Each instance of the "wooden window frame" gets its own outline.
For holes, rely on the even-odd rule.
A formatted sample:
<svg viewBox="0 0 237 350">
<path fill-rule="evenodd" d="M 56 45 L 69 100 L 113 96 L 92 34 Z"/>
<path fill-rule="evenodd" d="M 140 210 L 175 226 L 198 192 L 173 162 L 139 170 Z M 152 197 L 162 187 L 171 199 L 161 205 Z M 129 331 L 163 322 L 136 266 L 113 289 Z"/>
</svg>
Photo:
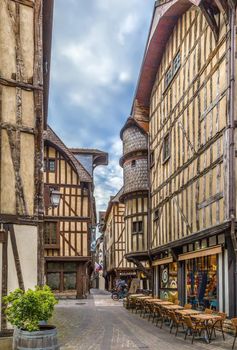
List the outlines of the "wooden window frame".
<svg viewBox="0 0 237 350">
<path fill-rule="evenodd" d="M 48 158 L 48 163 L 47 161 L 48 165 L 47 163 L 48 171 L 51 173 L 55 173 L 56 171 L 56 159 L 50 158 Z M 50 162 L 54 162 L 54 170 L 50 170 Z"/>
<path fill-rule="evenodd" d="M 45 158 L 44 161 L 44 172 L 55 173 L 56 171 L 56 163 L 57 163 L 55 158 Z M 50 165 L 49 165 L 52 160 L 54 163 L 54 170 L 50 170 Z"/>
<path fill-rule="evenodd" d="M 132 224 L 132 234 L 143 234 L 144 232 L 144 224 L 143 220 L 136 220 L 138 221 L 133 221 Z M 141 224 L 141 230 L 139 230 L 139 224 Z M 135 231 L 134 229 L 135 226 Z"/>
<path fill-rule="evenodd" d="M 50 244 L 44 242 L 44 248 L 49 249 L 60 249 L 60 222 L 55 220 L 46 220 L 45 222 L 44 220 L 44 226 L 45 226 L 46 223 L 47 224 L 53 223 L 56 224 L 56 239 L 57 243 L 53 244 L 50 243 Z M 45 231 L 45 227 L 44 227 L 44 232 Z M 50 239 L 51 241 L 51 236 Z"/>
<path fill-rule="evenodd" d="M 162 164 L 164 164 L 170 159 L 171 155 L 171 139 L 170 132 L 169 132 L 164 136 L 163 143 L 163 149 L 162 151 L 163 155 L 163 159 Z M 167 155 L 165 155 L 165 143 L 167 139 L 168 143 L 168 147 L 169 151 Z"/>
<path fill-rule="evenodd" d="M 155 164 L 155 159 L 154 155 L 155 153 L 153 149 L 151 152 L 150 150 L 150 168 L 152 168 Z"/>
<path fill-rule="evenodd" d="M 180 70 L 181 64 L 181 55 L 180 50 L 179 50 L 174 57 L 170 65 L 166 71 L 165 73 L 164 84 L 164 94 L 168 88 L 171 84 L 179 70 Z M 179 56 L 178 64 L 175 68 L 175 65 L 176 61 Z M 167 79 L 169 73 L 170 71 L 170 75 L 171 74 L 169 79 Z M 168 80 L 168 82 L 166 81 Z"/>
</svg>

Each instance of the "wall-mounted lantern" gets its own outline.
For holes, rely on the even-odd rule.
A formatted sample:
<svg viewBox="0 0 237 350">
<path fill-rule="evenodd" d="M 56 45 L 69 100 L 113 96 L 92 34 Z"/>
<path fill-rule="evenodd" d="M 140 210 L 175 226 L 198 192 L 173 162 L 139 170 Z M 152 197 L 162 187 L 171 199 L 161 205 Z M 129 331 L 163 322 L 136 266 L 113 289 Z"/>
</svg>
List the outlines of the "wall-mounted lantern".
<svg viewBox="0 0 237 350">
<path fill-rule="evenodd" d="M 55 208 L 59 207 L 61 196 L 62 198 L 62 194 L 60 192 L 60 188 L 55 186 L 44 185 L 44 200 L 45 208 L 49 209 L 50 208 Z"/>
<path fill-rule="evenodd" d="M 50 188 L 50 203 L 53 208 L 55 208 L 59 206 L 61 197 L 61 194 L 59 190 L 52 188 Z"/>
</svg>

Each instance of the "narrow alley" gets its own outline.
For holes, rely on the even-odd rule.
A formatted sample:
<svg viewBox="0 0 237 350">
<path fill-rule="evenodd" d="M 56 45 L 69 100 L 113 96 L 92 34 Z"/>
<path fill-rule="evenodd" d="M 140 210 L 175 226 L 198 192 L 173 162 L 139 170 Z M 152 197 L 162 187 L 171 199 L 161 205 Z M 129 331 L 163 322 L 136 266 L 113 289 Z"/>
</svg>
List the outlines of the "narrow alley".
<svg viewBox="0 0 237 350">
<path fill-rule="evenodd" d="M 152 324 L 138 315 L 127 310 L 122 306 L 122 302 L 117 302 L 112 300 L 109 293 L 96 290 L 92 290 L 90 298 L 86 300 L 61 300 L 58 305 L 55 312 L 55 318 L 53 321 L 58 327 L 61 350 L 107 350 L 130 349 L 162 350 L 199 349 L 207 349 L 211 350 L 216 349 L 231 349 L 233 337 L 227 335 L 224 343 L 219 333 L 216 339 L 210 344 L 200 341 L 196 341 L 192 346 L 190 337 L 185 341 L 183 332 L 179 332 L 177 337 L 173 334 L 170 335 L 168 325 L 161 329 Z"/>
</svg>

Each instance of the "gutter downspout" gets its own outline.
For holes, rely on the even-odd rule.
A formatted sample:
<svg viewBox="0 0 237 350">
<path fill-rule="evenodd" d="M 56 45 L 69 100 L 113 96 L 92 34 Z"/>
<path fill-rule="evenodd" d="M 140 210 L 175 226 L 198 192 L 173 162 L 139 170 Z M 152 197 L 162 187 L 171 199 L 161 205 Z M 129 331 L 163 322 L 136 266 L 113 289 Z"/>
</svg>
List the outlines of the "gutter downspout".
<svg viewBox="0 0 237 350">
<path fill-rule="evenodd" d="M 230 68 L 229 72 L 230 84 L 230 102 L 229 125 L 230 130 L 229 149 L 229 153 L 230 157 L 229 164 L 229 177 L 230 175 L 229 184 L 229 198 L 230 204 L 229 213 L 231 221 L 231 238 L 235 254 L 235 269 L 234 267 L 235 275 L 235 291 L 234 295 L 236 295 L 237 289 L 237 242 L 235 229 L 236 215 L 236 192 L 235 179 L 236 175 L 235 170 L 235 48 L 236 50 L 235 41 L 236 37 L 235 32 L 235 25 L 236 17 L 235 8 L 234 6 L 229 9 L 230 17 L 230 43 L 229 56 Z M 234 312 L 236 315 L 237 309 L 236 300 L 233 307 L 235 308 Z"/>
<path fill-rule="evenodd" d="M 151 247 L 151 188 L 150 169 L 150 143 L 149 130 L 147 134 L 148 156 L 148 163 L 147 161 L 148 167 L 148 209 L 147 207 L 148 213 L 147 219 L 148 223 L 147 232 L 148 232 L 147 249 L 149 260 L 151 267 L 151 276 L 150 281 L 149 283 L 151 284 L 150 289 L 151 289 L 153 294 L 154 294 L 154 281 L 152 267 L 152 260 L 150 251 Z"/>
</svg>

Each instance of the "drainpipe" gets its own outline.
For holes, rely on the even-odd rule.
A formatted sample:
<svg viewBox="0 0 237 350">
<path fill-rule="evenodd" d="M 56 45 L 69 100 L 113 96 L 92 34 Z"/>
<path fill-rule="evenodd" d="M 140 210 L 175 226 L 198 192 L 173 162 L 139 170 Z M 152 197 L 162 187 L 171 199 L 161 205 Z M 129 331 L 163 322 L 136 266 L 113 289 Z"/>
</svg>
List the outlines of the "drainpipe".
<svg viewBox="0 0 237 350">
<path fill-rule="evenodd" d="M 234 295 L 236 295 L 237 289 L 237 244 L 235 228 L 236 216 L 236 202 L 235 169 L 235 53 L 236 49 L 235 44 L 235 24 L 236 18 L 235 7 L 231 7 L 229 11 L 230 13 L 230 43 L 229 56 L 230 68 L 229 72 L 230 82 L 230 102 L 229 125 L 230 130 L 229 145 L 229 153 L 230 157 L 229 164 L 229 174 L 230 178 L 229 185 L 229 198 L 230 206 L 229 211 L 231 222 L 231 237 L 234 250 L 235 254 L 235 269 L 234 267 L 235 275 L 235 291 Z M 235 315 L 237 311 L 236 300 L 234 305 L 235 311 Z"/>
<path fill-rule="evenodd" d="M 150 264 L 152 264 L 152 261 L 150 250 L 151 250 L 151 188 L 150 169 L 150 142 L 149 133 L 148 131 L 147 137 L 148 153 L 147 158 L 148 156 L 148 163 L 147 161 L 148 167 L 148 206 L 147 211 L 148 209 L 148 214 L 147 218 L 148 224 L 147 230 L 148 236 L 147 244 L 148 244 L 147 248 Z M 152 265 L 151 266 L 151 276 L 150 281 L 152 293 L 154 292 L 154 288 L 153 283 L 154 280 L 152 270 Z"/>
</svg>

